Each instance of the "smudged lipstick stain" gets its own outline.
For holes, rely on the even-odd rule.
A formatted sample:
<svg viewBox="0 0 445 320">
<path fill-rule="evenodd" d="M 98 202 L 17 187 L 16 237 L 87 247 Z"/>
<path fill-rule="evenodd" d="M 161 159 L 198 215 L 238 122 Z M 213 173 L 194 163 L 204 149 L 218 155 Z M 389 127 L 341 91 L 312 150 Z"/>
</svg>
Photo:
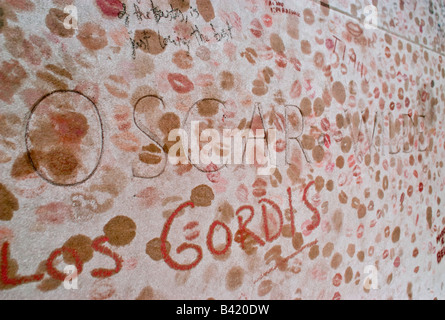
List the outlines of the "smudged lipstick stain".
<svg viewBox="0 0 445 320">
<path fill-rule="evenodd" d="M 236 196 L 237 198 L 241 203 L 249 201 L 248 200 L 248 191 L 247 187 L 243 184 L 240 184 L 236 191 Z"/>
<path fill-rule="evenodd" d="M 41 183 L 38 187 L 30 187 L 28 186 L 28 182 L 25 182 L 23 187 L 21 186 L 15 186 L 14 191 L 16 194 L 24 198 L 29 199 L 33 199 L 40 196 L 47 190 L 48 186 L 49 185 L 45 183 Z M 40 179 L 37 174 L 36 174 L 31 177 L 34 179 Z"/>
<path fill-rule="evenodd" d="M 90 291 L 90 298 L 93 300 L 105 300 L 110 298 L 116 293 L 116 289 L 113 282 L 108 279 L 104 279 L 106 280 L 99 280 L 95 281 L 91 290 Z"/>
<path fill-rule="evenodd" d="M 110 75 L 104 85 L 109 93 L 115 97 L 120 99 L 124 99 L 128 98 L 128 92 L 130 88 L 130 84 L 123 78 L 125 77 L 114 75 Z"/>
<path fill-rule="evenodd" d="M 276 142 L 275 149 L 277 153 L 279 153 L 284 152 L 286 149 L 286 141 L 282 140 L 284 139 L 280 139 Z"/>
<path fill-rule="evenodd" d="M 342 275 L 338 273 L 334 276 L 333 281 L 334 282 L 332 282 L 335 287 L 339 287 L 341 285 L 342 279 Z"/>
<path fill-rule="evenodd" d="M 287 64 L 287 59 L 285 54 L 281 52 L 276 55 L 276 57 L 275 62 L 278 67 L 283 69 L 286 68 Z"/>
<path fill-rule="evenodd" d="M 295 70 L 299 72 L 301 71 L 302 64 L 301 63 L 299 59 L 295 57 L 293 57 L 289 59 L 289 62 L 293 65 Z"/>
<path fill-rule="evenodd" d="M 273 25 L 273 21 L 272 17 L 268 14 L 264 14 L 266 15 L 263 15 L 262 19 L 265 26 L 269 28 L 270 27 Z"/>
<path fill-rule="evenodd" d="M 111 139 L 112 143 L 121 150 L 127 152 L 137 152 L 139 148 L 139 144 L 140 142 L 138 138 L 133 134 L 130 132 L 123 132 L 112 136 Z"/>
<path fill-rule="evenodd" d="M 188 93 L 194 90 L 194 85 L 187 76 L 180 74 L 175 73 L 173 74 L 168 74 L 167 78 L 171 86 L 177 93 L 184 94 Z"/>
<path fill-rule="evenodd" d="M 12 230 L 6 227 L 0 227 L 0 243 L 2 243 L 6 241 L 11 242 L 14 236 Z"/>
<path fill-rule="evenodd" d="M 98 103 L 100 95 L 100 89 L 98 84 L 88 81 L 82 81 L 82 83 L 75 87 L 75 91 L 81 92 L 86 96 L 88 96 L 94 103 Z"/>
<path fill-rule="evenodd" d="M 63 224 L 67 218 L 71 216 L 72 212 L 71 207 L 61 202 L 54 202 L 49 204 L 41 206 L 36 210 L 37 219 L 39 222 L 53 224 Z"/>
<path fill-rule="evenodd" d="M 122 1 L 116 0 L 96 0 L 96 3 L 99 7 L 102 12 L 106 17 L 110 17 L 114 18 L 118 17 L 119 13 L 123 11 L 123 3 L 120 2 Z"/>
<path fill-rule="evenodd" d="M 338 292 L 336 292 L 333 297 L 332 300 L 341 300 L 341 294 Z"/>
<path fill-rule="evenodd" d="M 360 37 L 363 33 L 363 29 L 357 24 L 351 21 L 346 24 L 347 31 L 352 35 L 352 36 L 356 38 Z"/>
<path fill-rule="evenodd" d="M 312 221 L 310 220 L 305 220 L 301 226 L 302 233 L 305 237 L 309 236 L 312 232 L 312 230 L 310 230 L 310 226 L 312 225 Z"/>
<path fill-rule="evenodd" d="M 331 39 L 326 39 L 325 44 L 325 45 L 329 52 L 330 51 L 334 48 L 335 45 L 333 40 Z"/>
<path fill-rule="evenodd" d="M 86 48 L 92 50 L 100 50 L 104 48 L 108 45 L 107 33 L 101 26 L 92 22 L 88 22 L 82 26 L 79 31 L 77 38 L 82 44 Z"/>
<path fill-rule="evenodd" d="M 267 193 L 267 189 L 266 191 L 267 186 L 267 182 L 261 178 L 257 178 L 255 182 L 254 182 L 252 186 L 254 189 L 252 193 L 254 197 L 259 198 L 264 197 Z"/>
<path fill-rule="evenodd" d="M 138 263 L 138 259 L 136 257 L 132 257 L 130 258 L 125 260 L 124 262 L 124 266 L 125 270 L 130 270 L 128 271 L 135 270 L 137 267 Z"/>
<path fill-rule="evenodd" d="M 398 268 L 400 266 L 401 260 L 400 262 L 400 257 L 397 256 L 394 261 L 394 267 Z"/>
<path fill-rule="evenodd" d="M 157 189 L 153 187 L 148 187 L 137 194 L 136 197 L 141 199 L 141 201 L 144 207 L 148 208 L 153 206 L 160 200 L 159 193 L 158 189 Z"/>
<path fill-rule="evenodd" d="M 199 227 L 199 222 L 195 221 L 191 221 L 193 222 L 190 222 L 184 226 L 183 230 L 185 234 L 185 239 L 189 241 L 192 241 L 196 239 L 200 236 L 200 232 L 197 228 Z"/>
<path fill-rule="evenodd" d="M 300 81 L 298 80 L 296 80 L 292 85 L 290 93 L 291 98 L 295 99 L 301 96 L 302 90 L 302 86 Z"/>
<path fill-rule="evenodd" d="M 255 18 L 251 23 L 250 25 L 250 29 L 249 29 L 253 36 L 257 37 L 255 38 L 260 38 L 263 34 L 263 28 L 260 21 L 259 20 Z"/>
<path fill-rule="evenodd" d="M 360 239 L 363 237 L 364 233 L 364 228 L 363 224 L 360 224 L 357 230 L 357 238 Z"/>
<path fill-rule="evenodd" d="M 114 115 L 113 117 L 120 132 L 121 131 L 129 131 L 131 128 L 133 123 L 130 118 L 130 109 L 126 106 L 125 106 L 119 105 L 121 106 L 116 106 L 114 110 Z"/>
<path fill-rule="evenodd" d="M 209 74 L 200 74 L 195 78 L 195 82 L 197 86 L 202 87 L 207 87 L 212 86 L 214 82 L 214 78 L 213 75 Z"/>
<path fill-rule="evenodd" d="M 217 183 L 220 181 L 221 177 L 221 174 L 218 170 L 217 172 L 218 167 L 215 165 L 214 164 L 210 164 L 210 165 L 206 167 L 205 171 L 208 172 L 206 175 L 209 181 L 213 183 Z"/>
</svg>

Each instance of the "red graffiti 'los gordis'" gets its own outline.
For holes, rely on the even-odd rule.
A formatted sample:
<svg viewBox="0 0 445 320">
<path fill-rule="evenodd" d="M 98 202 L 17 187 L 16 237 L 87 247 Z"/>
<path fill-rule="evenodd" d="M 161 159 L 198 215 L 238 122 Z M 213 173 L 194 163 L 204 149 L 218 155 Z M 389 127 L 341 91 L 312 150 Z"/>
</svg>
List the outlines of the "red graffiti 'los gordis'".
<svg viewBox="0 0 445 320">
<path fill-rule="evenodd" d="M 284 222 L 283 213 L 280 207 L 273 201 L 266 198 L 262 198 L 257 202 L 261 205 L 262 217 L 262 228 L 264 232 L 264 239 L 250 229 L 248 225 L 253 221 L 255 214 L 254 206 L 248 205 L 241 206 L 236 212 L 238 227 L 234 234 L 227 224 L 219 220 L 214 221 L 210 226 L 206 238 L 206 245 L 211 254 L 215 256 L 220 256 L 226 254 L 231 247 L 234 241 L 239 243 L 241 248 L 245 250 L 248 237 L 258 245 L 262 247 L 269 243 L 276 241 L 282 233 Z M 161 248 L 162 256 L 167 265 L 173 269 L 185 271 L 195 268 L 201 261 L 203 257 L 203 249 L 199 244 L 183 243 L 176 248 L 176 253 L 180 254 L 186 250 L 191 250 L 195 251 L 195 256 L 194 260 L 188 263 L 180 263 L 174 260 L 170 254 L 168 238 L 172 225 L 176 219 L 184 209 L 188 208 L 194 210 L 195 204 L 191 201 L 182 204 L 172 213 L 164 225 L 161 235 Z M 305 187 L 302 200 L 305 205 L 313 214 L 310 225 L 306 228 L 312 231 L 319 227 L 321 219 L 319 211 L 307 200 L 307 195 L 314 182 L 311 182 Z M 292 193 L 291 188 L 288 188 L 289 209 L 290 213 L 291 235 L 296 234 L 294 210 L 292 200 Z M 217 227 L 221 227 L 225 235 L 225 241 L 222 247 L 218 246 L 218 250 L 214 244 L 214 236 Z"/>
</svg>

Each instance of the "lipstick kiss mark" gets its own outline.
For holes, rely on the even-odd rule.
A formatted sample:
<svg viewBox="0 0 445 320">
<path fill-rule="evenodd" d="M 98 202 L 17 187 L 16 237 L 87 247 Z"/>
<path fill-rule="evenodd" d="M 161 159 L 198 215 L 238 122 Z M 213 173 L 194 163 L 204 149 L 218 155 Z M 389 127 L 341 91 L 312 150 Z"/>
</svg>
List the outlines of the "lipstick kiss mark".
<svg viewBox="0 0 445 320">
<path fill-rule="evenodd" d="M 263 34 L 263 28 L 259 20 L 258 19 L 254 19 L 251 23 L 250 31 L 256 38 L 260 38 Z"/>
<path fill-rule="evenodd" d="M 199 227 L 199 222 L 195 221 L 193 221 L 184 226 L 183 230 L 185 233 L 185 239 L 189 241 L 192 241 L 196 239 L 200 236 L 200 232 L 196 229 Z"/>
<path fill-rule="evenodd" d="M 258 178 L 254 183 L 252 186 L 254 188 L 253 192 L 253 196 L 258 198 L 263 197 L 266 195 L 267 191 L 266 192 L 267 182 L 260 178 Z"/>
<path fill-rule="evenodd" d="M 108 16 L 109 17 L 116 17 L 120 14 L 119 13 L 123 11 L 123 7 L 122 3 L 118 0 L 96 0 L 97 5 L 99 6 L 104 15 Z"/>
<path fill-rule="evenodd" d="M 184 94 L 194 90 L 194 86 L 192 82 L 190 81 L 188 77 L 181 74 L 169 74 L 168 76 L 168 80 L 173 89 L 177 92 L 181 94 Z"/>
</svg>

